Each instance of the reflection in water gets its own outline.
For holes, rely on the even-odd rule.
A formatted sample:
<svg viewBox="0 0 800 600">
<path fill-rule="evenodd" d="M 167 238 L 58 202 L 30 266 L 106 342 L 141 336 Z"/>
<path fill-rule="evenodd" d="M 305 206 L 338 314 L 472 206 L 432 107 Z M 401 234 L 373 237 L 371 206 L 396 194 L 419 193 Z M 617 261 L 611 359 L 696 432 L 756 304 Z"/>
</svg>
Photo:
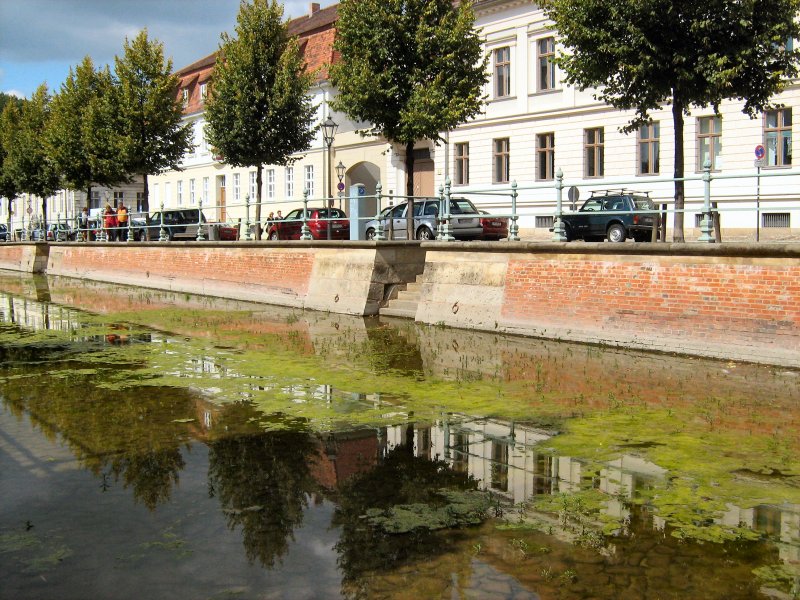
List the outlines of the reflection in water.
<svg viewBox="0 0 800 600">
<path fill-rule="evenodd" d="M 746 366 L 604 350 L 404 324 L 398 327 L 332 315 L 297 315 L 292 311 L 226 303 L 224 311 L 207 310 L 203 299 L 91 285 L 77 289 L 37 285 L 0 296 L 0 399 L 19 420 L 29 417 L 43 438 L 67 448 L 79 467 L 96 478 L 90 487 L 102 496 L 100 514 L 110 521 L 123 514 L 144 532 L 175 510 L 174 522 L 135 552 L 123 544 L 112 553 L 151 557 L 150 573 L 171 570 L 162 553 L 174 550 L 189 572 L 215 571 L 206 557 L 220 554 L 184 550 L 191 545 L 214 547 L 235 534 L 224 563 L 234 587 L 214 589 L 250 598 L 304 584 L 291 597 L 482 597 L 496 591 L 497 597 L 672 597 L 735 598 L 797 596 L 800 553 L 797 374 Z M 32 522 L 36 533 L 70 504 L 31 508 L 32 519 L 0 510 L 0 553 L 22 561 L 20 523 Z M 70 596 L 69 572 L 79 572 L 98 558 L 89 550 L 60 559 L 46 596 Z M 80 295 L 79 306 L 109 307 L 107 318 L 42 301 L 44 288 L 54 300 Z M 0 567 L 11 589 L 28 590 L 32 575 Z M 334 549 L 339 581 L 316 574 L 313 564 L 330 559 Z M 211 596 L 204 586 L 183 580 L 184 597 Z M 0 436 L 0 462 L 18 455 Z M 141 557 L 128 566 L 105 564 L 105 568 L 139 573 Z M 202 482 L 204 503 L 185 491 Z M 313 546 L 324 532 L 335 537 L 327 547 Z M 24 485 L 38 488 L 43 480 L 30 474 Z M 235 547 L 250 566 L 244 576 Z"/>
</svg>

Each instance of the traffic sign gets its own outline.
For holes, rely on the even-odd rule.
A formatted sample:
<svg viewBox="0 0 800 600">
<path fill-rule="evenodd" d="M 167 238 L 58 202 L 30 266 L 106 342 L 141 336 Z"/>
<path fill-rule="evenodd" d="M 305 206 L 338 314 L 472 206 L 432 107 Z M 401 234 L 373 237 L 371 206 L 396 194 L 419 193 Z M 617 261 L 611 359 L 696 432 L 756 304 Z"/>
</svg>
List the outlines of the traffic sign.
<svg viewBox="0 0 800 600">
<path fill-rule="evenodd" d="M 755 146 L 755 155 L 758 160 L 763 159 L 765 156 L 765 147 L 760 144 Z"/>
<path fill-rule="evenodd" d="M 345 185 L 343 182 L 339 182 L 337 185 L 337 190 L 340 191 L 344 191 L 345 187 Z"/>
<path fill-rule="evenodd" d="M 29 206 L 28 208 L 27 206 L 27 214 L 29 214 L 29 215 L 33 213 L 33 209 Z"/>
</svg>

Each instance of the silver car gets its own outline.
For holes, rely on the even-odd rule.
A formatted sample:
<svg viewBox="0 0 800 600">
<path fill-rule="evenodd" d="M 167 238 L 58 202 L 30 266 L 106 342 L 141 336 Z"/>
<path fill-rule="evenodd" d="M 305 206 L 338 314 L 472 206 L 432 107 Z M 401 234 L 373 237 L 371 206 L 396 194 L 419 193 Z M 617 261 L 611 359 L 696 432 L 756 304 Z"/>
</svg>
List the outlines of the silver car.
<svg viewBox="0 0 800 600">
<path fill-rule="evenodd" d="M 469 199 L 463 198 L 450 198 L 451 232 L 456 239 L 463 240 L 479 239 L 483 232 L 478 211 Z M 374 239 L 379 219 L 382 224 L 385 237 L 389 239 L 407 239 L 407 202 L 383 209 L 377 218 L 366 223 L 366 236 L 368 240 Z M 429 199 L 419 199 L 414 201 L 414 239 L 421 240 L 432 240 L 436 238 L 440 201 L 434 197 Z"/>
</svg>

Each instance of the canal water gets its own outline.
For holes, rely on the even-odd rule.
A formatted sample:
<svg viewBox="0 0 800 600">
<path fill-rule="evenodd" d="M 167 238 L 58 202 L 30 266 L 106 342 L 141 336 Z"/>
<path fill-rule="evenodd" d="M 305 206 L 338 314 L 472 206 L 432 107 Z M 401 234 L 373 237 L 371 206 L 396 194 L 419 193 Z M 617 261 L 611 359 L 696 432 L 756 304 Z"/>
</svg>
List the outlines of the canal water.
<svg viewBox="0 0 800 600">
<path fill-rule="evenodd" d="M 561 599 L 791 599 L 800 597 L 800 373 L 791 370 L 462 331 L 382 319 L 366 319 L 54 278 L 37 278 L 0 272 L 0 597 L 11 599 L 324 599 L 328 598 Z"/>
</svg>

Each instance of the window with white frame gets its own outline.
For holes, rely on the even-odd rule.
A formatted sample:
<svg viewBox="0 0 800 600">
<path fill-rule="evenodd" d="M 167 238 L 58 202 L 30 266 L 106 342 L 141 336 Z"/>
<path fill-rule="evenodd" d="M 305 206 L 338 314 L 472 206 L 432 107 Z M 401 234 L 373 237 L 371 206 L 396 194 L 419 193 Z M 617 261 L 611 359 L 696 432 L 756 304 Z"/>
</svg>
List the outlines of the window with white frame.
<svg viewBox="0 0 800 600">
<path fill-rule="evenodd" d="M 171 194 L 171 182 L 164 182 L 164 194 L 163 205 L 170 206 L 172 201 Z"/>
<path fill-rule="evenodd" d="M 792 108 L 783 108 L 764 112 L 764 143 L 766 150 L 767 166 L 792 166 Z"/>
<path fill-rule="evenodd" d="M 454 183 L 457 185 L 469 185 L 469 143 L 455 143 L 454 162 Z"/>
<path fill-rule="evenodd" d="M 538 91 L 547 91 L 555 89 L 556 85 L 556 74 L 554 61 L 555 55 L 555 41 L 554 37 L 547 37 L 537 41 L 537 59 L 538 81 Z"/>
<path fill-rule="evenodd" d="M 585 177 L 602 177 L 604 174 L 604 129 L 602 128 L 592 128 L 584 130 L 584 173 Z"/>
<path fill-rule="evenodd" d="M 639 129 L 638 136 L 638 173 L 641 175 L 652 175 L 659 174 L 660 170 L 659 158 L 660 150 L 660 125 L 658 120 L 650 123 L 642 125 Z"/>
<path fill-rule="evenodd" d="M 155 183 L 157 184 L 153 184 L 150 190 L 150 199 L 151 205 L 155 207 L 159 206 L 160 200 L 160 191 L 159 184 Z"/>
<path fill-rule="evenodd" d="M 511 95 L 511 50 L 509 46 L 497 48 L 493 51 L 494 62 L 494 86 L 495 98 L 503 98 Z"/>
<path fill-rule="evenodd" d="M 275 200 L 275 169 L 270 169 L 266 171 L 266 184 L 267 189 L 266 192 L 268 200 Z"/>
<path fill-rule="evenodd" d="M 286 194 L 287 198 L 294 198 L 294 171 L 293 167 L 286 167 L 285 175 L 286 185 Z"/>
<path fill-rule="evenodd" d="M 257 195 L 257 191 L 256 172 L 252 170 L 249 174 L 249 192 L 251 201 L 258 201 Z"/>
<path fill-rule="evenodd" d="M 542 181 L 553 180 L 555 163 L 554 156 L 554 132 L 537 134 L 536 139 L 537 166 L 536 179 Z"/>
<path fill-rule="evenodd" d="M 200 97 L 202 102 L 205 102 L 207 98 L 207 83 L 201 83 L 200 86 Z"/>
<path fill-rule="evenodd" d="M 209 177 L 204 177 L 202 184 L 203 188 L 202 189 L 202 200 L 204 204 L 207 204 L 209 200 Z"/>
<path fill-rule="evenodd" d="M 493 139 L 493 183 L 508 183 L 510 179 L 510 142 L 509 138 Z"/>
<path fill-rule="evenodd" d="M 305 190 L 307 190 L 309 198 L 313 198 L 315 196 L 314 187 L 314 169 L 313 165 L 306 165 L 304 168 L 304 180 Z"/>
<path fill-rule="evenodd" d="M 195 179 L 191 178 L 189 181 L 189 199 L 190 205 L 196 205 L 196 198 Z"/>
<path fill-rule="evenodd" d="M 241 190 L 240 173 L 233 173 L 233 199 L 235 203 L 241 201 Z"/>
<path fill-rule="evenodd" d="M 177 205 L 182 207 L 183 201 L 183 181 L 178 179 L 176 186 L 176 193 Z"/>
<path fill-rule="evenodd" d="M 181 93 L 183 106 L 186 107 L 188 104 L 189 96 L 189 92 L 188 88 L 183 88 Z"/>
<path fill-rule="evenodd" d="M 722 119 L 718 116 L 707 116 L 697 118 L 697 163 L 696 167 L 698 171 L 703 170 L 704 163 L 709 159 L 711 166 L 711 170 L 719 170 L 721 167 L 721 139 Z"/>
</svg>

